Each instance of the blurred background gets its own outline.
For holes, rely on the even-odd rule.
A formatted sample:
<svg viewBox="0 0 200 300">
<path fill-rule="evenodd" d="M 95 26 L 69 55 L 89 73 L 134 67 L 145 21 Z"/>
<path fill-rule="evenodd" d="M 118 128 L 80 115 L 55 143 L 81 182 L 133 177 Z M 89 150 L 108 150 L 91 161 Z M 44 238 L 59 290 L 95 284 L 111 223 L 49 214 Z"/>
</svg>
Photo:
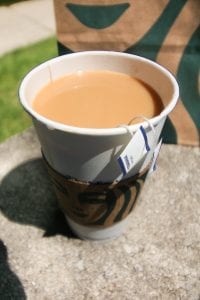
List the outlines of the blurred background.
<svg viewBox="0 0 200 300">
<path fill-rule="evenodd" d="M 31 120 L 23 110 L 19 102 L 18 95 L 18 88 L 23 77 L 35 66 L 57 55 L 57 48 L 55 36 L 55 25 L 53 5 L 53 0 L 0 0 L 0 142 L 19 132 L 23 131 L 27 127 L 31 126 Z"/>
</svg>

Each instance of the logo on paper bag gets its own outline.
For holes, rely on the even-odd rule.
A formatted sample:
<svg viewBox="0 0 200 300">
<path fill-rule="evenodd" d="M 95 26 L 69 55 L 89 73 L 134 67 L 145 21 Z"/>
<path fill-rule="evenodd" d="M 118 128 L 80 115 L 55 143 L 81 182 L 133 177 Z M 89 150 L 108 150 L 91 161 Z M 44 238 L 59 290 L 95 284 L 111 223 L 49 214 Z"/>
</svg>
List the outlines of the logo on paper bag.
<svg viewBox="0 0 200 300">
<path fill-rule="evenodd" d="M 200 2 L 196 0 L 136 0 L 132 1 L 112 0 L 74 0 L 70 1 L 62 0 L 54 0 L 57 25 L 58 39 L 59 49 L 61 54 L 72 52 L 87 50 L 110 50 L 121 51 L 136 54 L 156 61 L 167 68 L 174 74 L 175 74 L 180 85 L 180 100 L 174 111 L 167 120 L 164 131 L 164 142 L 189 144 L 198 145 L 200 137 L 200 124 L 199 120 L 200 110 L 199 92 L 198 87 L 200 61 L 199 57 L 200 29 L 199 13 Z"/>
</svg>

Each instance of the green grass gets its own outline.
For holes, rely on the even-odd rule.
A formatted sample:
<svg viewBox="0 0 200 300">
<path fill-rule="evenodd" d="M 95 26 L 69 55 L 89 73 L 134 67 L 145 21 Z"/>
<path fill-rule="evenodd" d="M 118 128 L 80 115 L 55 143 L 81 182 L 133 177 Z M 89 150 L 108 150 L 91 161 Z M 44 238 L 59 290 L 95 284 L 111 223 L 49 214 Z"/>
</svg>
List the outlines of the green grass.
<svg viewBox="0 0 200 300">
<path fill-rule="evenodd" d="M 17 50 L 13 52 L 0 57 L 0 142 L 1 142 L 10 136 L 19 132 L 20 132 L 31 125 L 31 120 L 29 116 L 25 113 L 19 102 L 18 95 L 18 89 L 22 79 L 33 67 L 53 57 L 57 56 L 57 49 L 56 42 L 55 38 L 51 38 L 46 40 L 30 46 Z"/>
<path fill-rule="evenodd" d="M 22 1 L 30 1 L 28 0 L 0 0 L 0 6 L 8 6 L 15 3 L 18 3 Z"/>
</svg>

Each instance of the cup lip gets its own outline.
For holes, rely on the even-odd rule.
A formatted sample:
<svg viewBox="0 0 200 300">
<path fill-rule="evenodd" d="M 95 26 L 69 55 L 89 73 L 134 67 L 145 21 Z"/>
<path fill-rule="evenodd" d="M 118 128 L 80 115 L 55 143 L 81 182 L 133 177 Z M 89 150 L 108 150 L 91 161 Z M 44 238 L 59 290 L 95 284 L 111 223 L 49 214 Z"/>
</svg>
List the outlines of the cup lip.
<svg viewBox="0 0 200 300">
<path fill-rule="evenodd" d="M 174 92 L 171 100 L 162 111 L 159 115 L 149 119 L 149 120 L 153 126 L 157 125 L 161 119 L 166 117 L 174 108 L 177 103 L 179 95 L 179 87 L 177 82 L 175 78 L 170 71 L 158 63 L 144 57 L 128 53 L 112 51 L 96 50 L 94 51 L 82 51 L 63 55 L 53 58 L 42 63 L 30 70 L 25 76 L 22 80 L 19 89 L 19 100 L 25 111 L 33 118 L 45 125 L 48 128 L 52 130 L 58 130 L 62 131 L 76 134 L 98 136 L 96 135 L 106 136 L 115 135 L 119 135 L 127 133 L 127 128 L 121 126 L 117 127 L 109 128 L 87 128 L 68 125 L 53 121 L 39 114 L 35 111 L 32 108 L 27 102 L 24 93 L 25 87 L 27 83 L 30 79 L 32 75 L 40 70 L 50 63 L 60 62 L 66 57 L 68 60 L 72 56 L 82 57 L 90 55 L 90 56 L 101 55 L 120 57 L 123 57 L 131 59 L 136 59 L 146 63 L 158 69 L 166 75 L 174 86 Z M 130 131 L 134 132 L 142 125 L 146 130 L 149 126 L 149 122 L 144 121 L 132 125 L 128 125 Z"/>
</svg>

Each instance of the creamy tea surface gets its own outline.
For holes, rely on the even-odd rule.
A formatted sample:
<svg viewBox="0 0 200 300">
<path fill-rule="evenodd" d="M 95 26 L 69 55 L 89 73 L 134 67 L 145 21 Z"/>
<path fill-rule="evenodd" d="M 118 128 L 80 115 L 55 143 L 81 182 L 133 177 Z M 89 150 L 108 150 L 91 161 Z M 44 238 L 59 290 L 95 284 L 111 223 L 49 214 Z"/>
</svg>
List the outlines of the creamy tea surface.
<svg viewBox="0 0 200 300">
<path fill-rule="evenodd" d="M 121 124 L 127 124 L 134 116 L 141 115 L 151 118 L 157 115 L 162 111 L 163 107 L 162 101 L 154 89 L 145 83 L 133 77 L 122 73 L 101 70 L 99 71 L 80 71 L 65 76 L 51 82 L 42 89 L 39 92 L 33 100 L 32 106 L 35 111 L 41 115 L 51 120 L 68 125 L 86 128 L 110 128 L 115 127 Z"/>
</svg>

